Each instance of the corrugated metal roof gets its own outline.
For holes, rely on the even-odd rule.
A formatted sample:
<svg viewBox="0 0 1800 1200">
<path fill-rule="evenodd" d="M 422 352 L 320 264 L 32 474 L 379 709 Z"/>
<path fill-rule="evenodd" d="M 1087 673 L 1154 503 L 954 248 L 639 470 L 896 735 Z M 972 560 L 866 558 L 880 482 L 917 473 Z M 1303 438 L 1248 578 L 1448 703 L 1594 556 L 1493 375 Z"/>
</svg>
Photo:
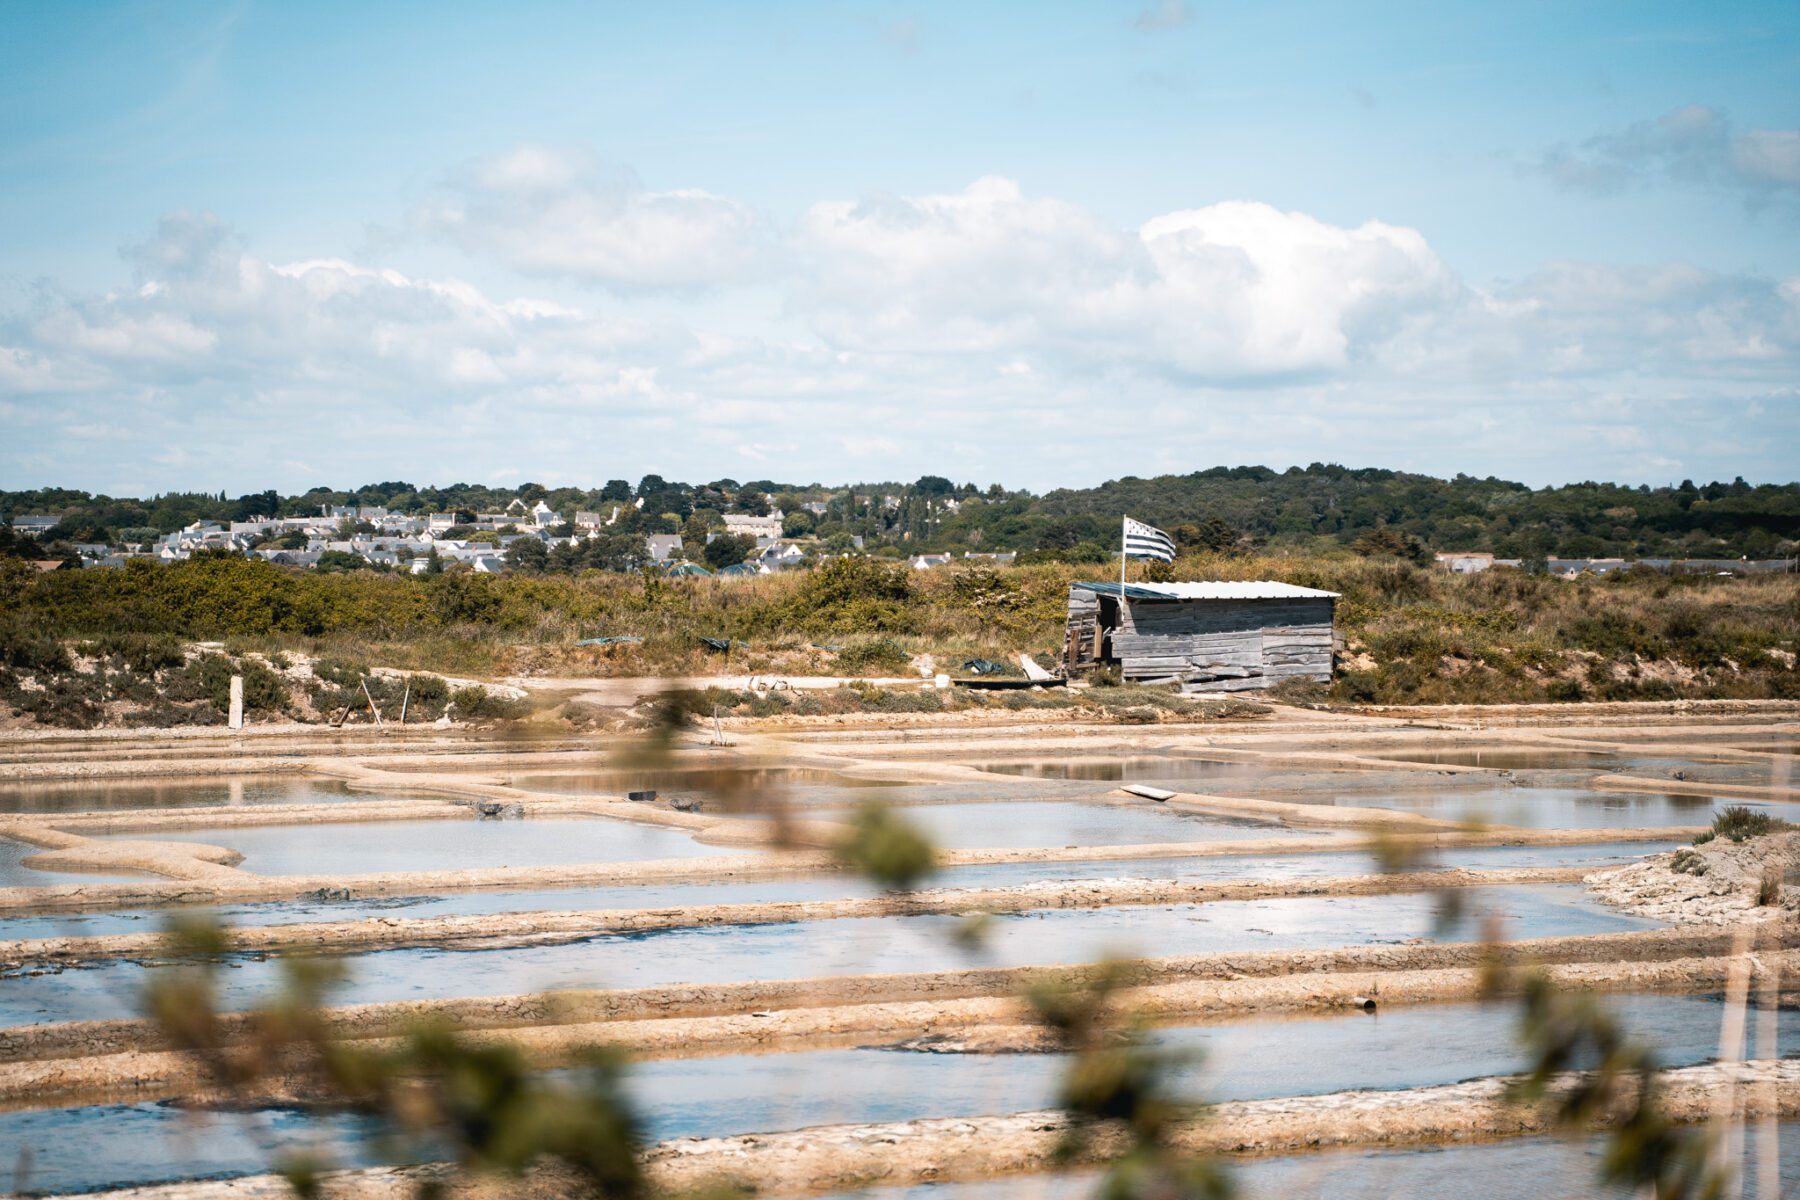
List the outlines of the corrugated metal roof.
<svg viewBox="0 0 1800 1200">
<path fill-rule="evenodd" d="M 1174 583 L 1128 583 L 1123 587 L 1126 599 L 1145 601 L 1172 600 L 1249 600 L 1315 598 L 1338 598 L 1336 593 L 1273 581 L 1202 581 Z M 1079 582 L 1072 586 L 1101 595 L 1117 596 L 1121 592 L 1119 583 Z"/>
</svg>

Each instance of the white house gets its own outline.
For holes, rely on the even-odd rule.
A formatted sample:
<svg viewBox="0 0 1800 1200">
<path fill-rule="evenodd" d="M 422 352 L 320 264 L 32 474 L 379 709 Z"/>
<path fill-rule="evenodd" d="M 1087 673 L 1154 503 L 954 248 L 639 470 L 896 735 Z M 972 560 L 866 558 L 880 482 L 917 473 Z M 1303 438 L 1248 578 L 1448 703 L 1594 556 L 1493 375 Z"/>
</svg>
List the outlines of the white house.
<svg viewBox="0 0 1800 1200">
<path fill-rule="evenodd" d="M 683 550 L 683 540 L 680 534 L 651 534 L 646 539 L 646 549 L 652 561 L 661 564 L 669 561 Z"/>
<path fill-rule="evenodd" d="M 747 535 L 755 538 L 772 537 L 779 537 L 781 533 L 782 519 L 779 515 L 761 516 L 739 513 L 726 513 L 723 518 L 727 533 L 735 535 Z"/>
</svg>

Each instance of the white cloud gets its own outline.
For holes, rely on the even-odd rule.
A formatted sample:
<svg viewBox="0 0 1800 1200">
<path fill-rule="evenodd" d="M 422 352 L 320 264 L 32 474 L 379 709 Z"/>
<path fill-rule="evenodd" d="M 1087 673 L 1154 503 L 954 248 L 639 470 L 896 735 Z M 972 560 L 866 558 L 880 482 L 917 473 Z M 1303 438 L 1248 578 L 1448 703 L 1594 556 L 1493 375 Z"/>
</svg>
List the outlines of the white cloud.
<svg viewBox="0 0 1800 1200">
<path fill-rule="evenodd" d="M 1576 146 L 1558 146 L 1545 153 L 1538 168 L 1563 188 L 1605 196 L 1663 181 L 1718 187 L 1756 205 L 1800 190 L 1800 129 L 1757 129 L 1738 133 L 1726 112 L 1703 105 L 1689 105 L 1670 111 L 1652 121 L 1638 121 L 1620 131 L 1596 135 Z"/>
<path fill-rule="evenodd" d="M 740 202 L 699 189 L 647 190 L 629 173 L 609 172 L 590 156 L 527 145 L 468 169 L 449 183 L 445 200 L 419 210 L 418 224 L 470 252 L 493 258 L 522 274 L 568 278 L 625 291 L 699 288 L 748 278 L 764 256 L 766 229 L 755 211 Z"/>
<path fill-rule="evenodd" d="M 160 487 L 303 487 L 332 480 L 489 478 L 514 467 L 530 478 L 587 481 L 660 470 L 678 477 L 901 477 L 925 472 L 1038 486 L 1232 461 L 1302 462 L 1320 459 L 1543 479 L 1678 474 L 1789 474 L 1784 448 L 1800 440 L 1800 282 L 1714 274 L 1679 262 L 1645 269 L 1558 262 L 1494 287 L 1461 282 L 1418 231 L 1373 220 L 1348 227 L 1242 200 L 1184 209 L 1123 229 L 1085 208 L 988 177 L 954 193 L 819 202 L 785 236 L 787 269 L 759 264 L 757 302 L 736 307 L 732 296 L 586 307 L 329 255 L 276 264 L 246 252 L 232 232 L 207 214 L 174 214 L 128 256 L 131 284 L 93 295 L 45 295 L 28 311 L 0 315 L 0 411 L 21 435 L 0 456 L 0 472 L 83 487 L 143 480 L 146 462 L 164 462 Z M 564 195 L 574 174 L 557 157 L 496 162 L 490 184 Z"/>
<path fill-rule="evenodd" d="M 1114 230 L 1085 209 L 1059 201 L 1026 197 L 1010 179 L 985 178 L 956 194 L 816 204 L 799 231 L 802 257 L 812 267 L 804 303 L 824 337 L 848 347 L 930 353 L 1036 351 L 1091 368 L 1108 362 L 1217 380 L 1340 369 L 1398 330 L 1410 313 L 1455 302 L 1462 288 L 1416 231 L 1372 222 L 1348 230 L 1258 203 L 1230 202 L 1158 216 L 1135 231 Z"/>
</svg>

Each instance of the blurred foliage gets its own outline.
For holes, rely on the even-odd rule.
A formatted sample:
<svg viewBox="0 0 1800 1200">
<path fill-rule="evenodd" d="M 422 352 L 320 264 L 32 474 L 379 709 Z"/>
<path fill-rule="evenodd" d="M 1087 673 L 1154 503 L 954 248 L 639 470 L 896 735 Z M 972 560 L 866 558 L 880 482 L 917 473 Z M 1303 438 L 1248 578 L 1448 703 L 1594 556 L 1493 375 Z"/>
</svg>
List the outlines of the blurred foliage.
<svg viewBox="0 0 1800 1200">
<path fill-rule="evenodd" d="M 1107 1156 L 1108 1168 L 1100 1192 L 1101 1200 L 1221 1200 L 1234 1192 L 1224 1165 L 1209 1156 L 1180 1153 L 1172 1144 L 1175 1130 L 1202 1117 L 1205 1107 L 1178 1094 L 1172 1075 L 1193 1060 L 1153 1046 L 1144 1030 L 1118 1009 L 1117 993 L 1133 981 L 1132 965 L 1117 960 L 1101 963 L 1077 983 L 1058 981 L 1034 985 L 1025 995 L 1035 1019 L 1071 1057 L 1059 1087 L 1058 1103 L 1072 1122 L 1056 1153 L 1060 1162 L 1072 1162 L 1093 1154 L 1098 1131 L 1120 1129 L 1125 1137 L 1123 1150 Z"/>
<path fill-rule="evenodd" d="M 1647 1192 L 1658 1200 L 1715 1200 L 1724 1193 L 1733 1172 L 1710 1168 L 1711 1134 L 1704 1128 L 1685 1127 L 1670 1120 L 1659 1107 L 1658 1065 L 1651 1047 L 1628 1034 L 1599 996 L 1562 990 L 1540 971 L 1517 972 L 1491 956 L 1484 969 L 1483 994 L 1487 1000 L 1517 1000 L 1520 1006 L 1519 1034 L 1528 1056 L 1528 1065 L 1508 1090 L 1511 1101 L 1524 1105 L 1547 1105 L 1553 1125 L 1564 1132 L 1587 1134 L 1597 1123 L 1604 1126 L 1605 1148 L 1598 1168 L 1606 1184 Z"/>
<path fill-rule="evenodd" d="M 577 1069 L 554 1077 L 530 1069 L 511 1045 L 463 1039 L 444 1023 L 420 1019 L 394 1038 L 359 1043 L 335 1038 L 323 1002 L 343 974 L 334 962 L 291 956 L 281 958 L 282 984 L 268 1003 L 237 1018 L 219 1013 L 217 976 L 231 947 L 228 932 L 206 921 L 183 921 L 172 927 L 167 950 L 174 963 L 154 973 L 145 993 L 146 1012 L 175 1049 L 192 1055 L 203 1065 L 213 1087 L 237 1105 L 258 1106 L 280 1096 L 313 1112 L 350 1112 L 370 1118 L 377 1133 L 360 1148 L 388 1164 L 447 1161 L 463 1174 L 515 1179 L 537 1166 L 560 1167 L 567 1194 L 618 1200 L 640 1200 L 646 1190 L 639 1153 L 640 1124 L 625 1093 L 623 1060 L 614 1052 L 592 1049 L 580 1055 Z M 316 1151 L 272 1163 L 302 1198 L 323 1195 L 323 1173 L 333 1166 Z M 443 1180 L 429 1176 L 418 1186 L 421 1196 L 440 1194 Z"/>
<path fill-rule="evenodd" d="M 936 849 L 925 835 L 891 806 L 874 800 L 859 805 L 849 832 L 836 848 L 839 861 L 883 887 L 898 890 L 911 889 L 936 870 Z"/>
</svg>

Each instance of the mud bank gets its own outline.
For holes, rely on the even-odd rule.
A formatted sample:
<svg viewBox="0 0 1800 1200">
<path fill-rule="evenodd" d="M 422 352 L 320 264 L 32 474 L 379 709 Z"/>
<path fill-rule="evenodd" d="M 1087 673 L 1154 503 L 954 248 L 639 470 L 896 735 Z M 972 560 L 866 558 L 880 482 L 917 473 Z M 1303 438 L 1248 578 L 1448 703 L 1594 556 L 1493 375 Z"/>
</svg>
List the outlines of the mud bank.
<svg viewBox="0 0 1800 1200">
<path fill-rule="evenodd" d="M 1044 1173 L 1052 1169 L 1055 1147 L 1069 1126 L 1061 1112 L 1047 1110 L 990 1117 L 815 1127 L 792 1132 L 709 1139 L 681 1138 L 650 1147 L 645 1156 L 652 1187 L 665 1194 L 729 1186 L 751 1192 L 817 1193 L 894 1185 Z M 1545 1113 L 1505 1102 L 1506 1079 L 1492 1079 L 1390 1092 L 1350 1092 L 1291 1099 L 1232 1102 L 1215 1106 L 1204 1120 L 1178 1128 L 1174 1141 L 1184 1151 L 1213 1154 L 1272 1154 L 1351 1146 L 1428 1144 L 1540 1133 L 1550 1128 Z M 1665 1112 L 1679 1122 L 1703 1121 L 1718 1105 L 1736 1102 L 1745 1118 L 1800 1113 L 1800 1061 L 1690 1067 L 1663 1073 L 1661 1101 Z M 441 1166 L 337 1172 L 324 1180 L 323 1195 L 374 1200 L 411 1200 L 422 1183 L 451 1181 Z M 204 1181 L 96 1194 L 112 1200 L 283 1200 L 292 1193 L 285 1181 L 265 1176 L 225 1181 Z M 485 1183 L 454 1189 L 463 1196 L 567 1196 L 572 1181 L 545 1169 L 518 1183 Z M 1091 1142 L 1088 1161 L 1119 1150 L 1120 1137 L 1108 1130 Z"/>
<path fill-rule="evenodd" d="M 1665 778 L 1648 778 L 1623 774 L 1599 775 L 1588 782 L 1596 789 L 1624 792 L 1651 792 L 1663 794 L 1703 796 L 1724 799 L 1735 798 L 1780 801 L 1793 801 L 1796 797 L 1796 789 L 1791 785 L 1760 785 Z"/>
<path fill-rule="evenodd" d="M 831 1005 L 700 1016 L 668 1016 L 473 1030 L 464 1035 L 475 1042 L 511 1045 L 537 1067 L 563 1066 L 597 1045 L 615 1046 L 640 1059 L 690 1058 L 856 1046 L 928 1043 L 938 1053 L 1017 1053 L 1050 1050 L 1042 1028 L 1032 1024 L 1029 1006 L 1013 995 L 941 1000 Z M 1119 1012 L 1162 1026 L 1208 1024 L 1250 1016 L 1361 1011 L 1371 1000 L 1383 1008 L 1475 999 L 1483 993 L 1483 971 L 1465 968 L 1330 972 L 1150 984 L 1121 991 L 1114 1002 Z M 12 1108 L 56 1106 L 79 1101 L 143 1100 L 193 1092 L 211 1085 L 206 1071 L 191 1057 L 176 1051 L 139 1049 L 107 1054 L 15 1061 L 0 1076 L 0 1105 Z M 1721 991 L 1741 958 L 1705 957 L 1646 962 L 1575 963 L 1542 968 L 1559 987 L 1578 991 L 1693 993 Z M 1800 951 L 1762 951 L 1759 964 L 1785 978 L 1800 968 Z M 359 1039 L 372 1047 L 387 1045 L 386 1037 Z"/>
<path fill-rule="evenodd" d="M 1099 969 L 1091 964 L 974 968 L 926 972 L 723 982 L 340 1006 L 328 1012 L 334 1028 L 345 1038 L 389 1036 L 422 1016 L 442 1020 L 463 1031 L 678 1017 L 724 1017 L 778 1010 L 1015 997 L 1034 983 L 1078 986 L 1096 979 Z M 1366 973 L 1382 977 L 1403 971 L 1476 970 L 1495 958 L 1506 963 L 1559 965 L 1620 963 L 1639 968 L 1685 959 L 1722 959 L 1741 950 L 1736 933 L 1718 930 L 1647 930 L 1618 933 L 1516 940 L 1495 946 L 1478 942 L 1368 945 L 1326 949 L 1246 951 L 1143 959 L 1132 964 L 1130 982 L 1135 988 L 1196 981 L 1231 982 Z M 166 1049 L 166 1040 L 143 1020 L 120 1019 L 0 1028 L 0 1063 Z M 1764 929 L 1752 943 L 1760 952 L 1800 948 L 1800 933 Z M 243 1015 L 226 1015 L 221 1022 L 228 1037 L 249 1026 Z"/>
<path fill-rule="evenodd" d="M 710 905 L 657 909 L 525 912 L 464 917 L 405 918 L 393 917 L 334 923 L 320 922 L 238 928 L 225 934 L 229 949 L 236 952 L 317 951 L 330 953 L 416 946 L 467 946 L 584 939 L 600 935 L 725 925 L 779 924 L 888 916 L 1016 912 L 1028 910 L 1174 904 L 1327 896 L 1365 896 L 1459 888 L 1577 882 L 1591 876 L 1585 867 L 1523 867 L 1486 870 L 1457 869 L 1327 878 L 1219 882 L 1125 878 L 1074 882 L 1046 882 L 1005 887 L 932 890 L 848 899 Z M 161 934 L 123 934 L 0 941 L 0 963 L 31 963 L 156 956 L 168 947 Z"/>
<path fill-rule="evenodd" d="M 1775 833 L 1736 843 L 1724 838 L 1651 856 L 1640 863 L 1596 873 L 1586 878 L 1590 893 L 1602 901 L 1633 914 L 1690 926 L 1719 926 L 1751 924 L 1793 924 L 1800 909 L 1800 890 L 1789 874 L 1800 861 L 1800 833 Z"/>
</svg>

